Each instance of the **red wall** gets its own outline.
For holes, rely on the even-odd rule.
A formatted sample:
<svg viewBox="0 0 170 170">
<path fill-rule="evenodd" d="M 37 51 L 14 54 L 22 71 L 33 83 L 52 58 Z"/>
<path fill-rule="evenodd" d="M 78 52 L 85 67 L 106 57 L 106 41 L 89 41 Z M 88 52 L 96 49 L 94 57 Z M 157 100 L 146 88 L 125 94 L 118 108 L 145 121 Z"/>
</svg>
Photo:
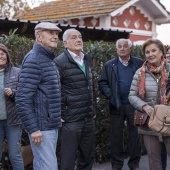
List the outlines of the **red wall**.
<svg viewBox="0 0 170 170">
<path fill-rule="evenodd" d="M 133 42 L 137 41 L 141 41 L 144 40 L 144 41 L 150 38 L 153 38 L 150 36 L 143 36 L 130 34 L 130 40 Z"/>
<path fill-rule="evenodd" d="M 137 29 L 137 28 L 135 28 L 134 24 L 136 20 L 137 21 L 138 20 L 140 24 L 140 27 L 138 28 L 139 30 L 144 30 L 146 31 L 146 28 L 144 26 L 146 22 L 148 22 L 150 26 L 148 30 L 147 31 L 151 31 L 152 29 L 152 22 L 147 20 L 149 19 L 145 17 L 144 14 L 140 13 L 140 11 L 136 9 L 137 8 L 133 6 L 135 12 L 133 16 L 131 15 L 129 11 L 131 7 L 127 8 L 122 14 L 123 15 L 118 15 L 114 17 L 111 18 L 111 26 L 113 27 L 119 27 L 126 28 L 125 26 L 123 22 L 127 19 L 128 21 L 129 19 L 130 23 L 128 27 L 127 28 L 132 29 Z M 116 26 L 113 23 L 113 21 L 115 17 L 116 17 L 118 21 L 118 25 Z"/>
<path fill-rule="evenodd" d="M 89 18 L 84 18 L 83 21 L 84 21 L 84 25 L 82 26 L 87 26 L 94 27 L 92 26 L 99 27 L 99 18 L 96 18 L 97 22 L 96 21 L 96 25 L 93 25 L 91 22 L 91 20 L 94 18 L 92 17 L 87 17 Z M 72 25 L 81 25 L 79 23 L 79 19 L 71 19 Z M 67 24 L 69 22 L 65 21 L 64 20 L 64 24 Z"/>
</svg>

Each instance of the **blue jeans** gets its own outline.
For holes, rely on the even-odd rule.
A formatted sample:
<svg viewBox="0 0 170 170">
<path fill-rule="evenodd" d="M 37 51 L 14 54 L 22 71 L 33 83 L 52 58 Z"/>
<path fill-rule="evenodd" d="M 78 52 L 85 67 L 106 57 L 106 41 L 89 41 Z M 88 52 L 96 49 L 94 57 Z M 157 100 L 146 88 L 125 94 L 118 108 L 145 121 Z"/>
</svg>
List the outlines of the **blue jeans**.
<svg viewBox="0 0 170 170">
<path fill-rule="evenodd" d="M 33 164 L 34 170 L 58 170 L 58 167 L 56 153 L 56 149 L 58 137 L 58 130 L 57 128 L 53 130 L 43 131 L 41 131 L 42 135 L 42 140 L 41 144 L 37 146 L 33 143 L 31 139 L 31 135 L 29 133 L 29 137 L 34 157 Z"/>
<path fill-rule="evenodd" d="M 12 166 L 14 170 L 24 170 L 24 165 L 20 148 L 21 148 L 21 143 L 20 141 L 22 132 L 20 126 L 21 125 L 16 125 L 8 126 L 7 124 L 7 120 L 0 120 L 0 159 L 2 158 L 2 154 L 3 142 L 5 136 L 6 136 L 8 148 L 9 158 L 11 162 Z"/>
</svg>

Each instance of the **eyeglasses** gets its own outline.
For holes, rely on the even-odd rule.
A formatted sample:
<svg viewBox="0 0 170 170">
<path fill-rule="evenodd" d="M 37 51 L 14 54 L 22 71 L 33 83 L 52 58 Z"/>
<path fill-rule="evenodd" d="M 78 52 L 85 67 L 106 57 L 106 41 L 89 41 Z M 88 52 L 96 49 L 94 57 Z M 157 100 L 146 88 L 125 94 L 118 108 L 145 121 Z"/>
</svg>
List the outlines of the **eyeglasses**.
<svg viewBox="0 0 170 170">
<path fill-rule="evenodd" d="M 1 55 L 2 57 L 8 55 L 5 53 L 0 53 L 0 57 Z"/>
</svg>

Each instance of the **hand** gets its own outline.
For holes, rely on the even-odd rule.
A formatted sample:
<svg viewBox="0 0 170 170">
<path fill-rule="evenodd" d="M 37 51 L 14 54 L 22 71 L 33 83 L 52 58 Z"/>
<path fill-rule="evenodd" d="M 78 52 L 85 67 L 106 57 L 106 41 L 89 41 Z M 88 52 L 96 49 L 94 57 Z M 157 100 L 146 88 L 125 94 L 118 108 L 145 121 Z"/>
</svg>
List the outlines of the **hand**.
<svg viewBox="0 0 170 170">
<path fill-rule="evenodd" d="M 170 92 L 169 92 L 166 97 L 166 104 L 169 105 L 170 99 Z"/>
<path fill-rule="evenodd" d="M 143 111 L 145 111 L 150 117 L 152 113 L 153 113 L 154 109 L 154 108 L 149 105 L 144 105 L 143 107 Z"/>
<path fill-rule="evenodd" d="M 35 145 L 39 146 L 37 145 L 41 144 L 42 140 L 42 134 L 40 130 L 36 131 L 32 133 L 31 134 L 32 141 Z"/>
<path fill-rule="evenodd" d="M 4 90 L 4 94 L 7 96 L 11 96 L 12 95 L 12 91 L 11 88 L 5 88 Z"/>
</svg>

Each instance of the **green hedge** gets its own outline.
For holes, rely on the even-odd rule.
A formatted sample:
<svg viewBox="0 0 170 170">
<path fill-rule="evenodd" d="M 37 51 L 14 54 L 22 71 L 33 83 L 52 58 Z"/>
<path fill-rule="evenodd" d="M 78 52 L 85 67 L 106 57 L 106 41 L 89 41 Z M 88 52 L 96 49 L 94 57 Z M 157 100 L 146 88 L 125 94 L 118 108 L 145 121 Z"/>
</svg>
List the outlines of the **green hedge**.
<svg viewBox="0 0 170 170">
<path fill-rule="evenodd" d="M 96 96 L 97 106 L 96 130 L 96 162 L 100 163 L 108 161 L 109 157 L 110 139 L 110 126 L 109 117 L 108 106 L 108 102 L 100 93 L 97 88 L 97 83 L 100 76 L 103 64 L 105 62 L 112 58 L 112 57 L 116 55 L 116 50 L 114 44 L 101 41 L 99 42 L 94 42 L 91 41 L 84 43 L 84 51 L 92 55 L 92 63 L 91 65 L 94 78 Z M 27 37 L 21 37 L 15 34 L 15 30 L 14 32 L 10 32 L 9 35 L 2 35 L 0 38 L 0 43 L 4 43 L 10 50 L 10 53 L 12 57 L 12 60 L 15 66 L 20 66 L 22 62 L 22 60 L 26 53 L 32 48 L 34 41 L 34 40 L 26 38 Z M 132 51 L 132 55 L 142 57 L 141 50 L 141 46 L 134 46 Z M 128 141 L 127 136 L 128 138 L 128 134 L 125 127 L 125 154 L 129 153 L 128 152 L 128 144 L 127 146 Z M 58 55 L 62 52 L 63 48 L 62 42 L 60 41 L 57 48 L 56 53 Z M 27 143 L 24 138 L 22 143 Z M 24 137 L 25 139 L 25 133 L 24 135 L 23 139 Z"/>
</svg>

